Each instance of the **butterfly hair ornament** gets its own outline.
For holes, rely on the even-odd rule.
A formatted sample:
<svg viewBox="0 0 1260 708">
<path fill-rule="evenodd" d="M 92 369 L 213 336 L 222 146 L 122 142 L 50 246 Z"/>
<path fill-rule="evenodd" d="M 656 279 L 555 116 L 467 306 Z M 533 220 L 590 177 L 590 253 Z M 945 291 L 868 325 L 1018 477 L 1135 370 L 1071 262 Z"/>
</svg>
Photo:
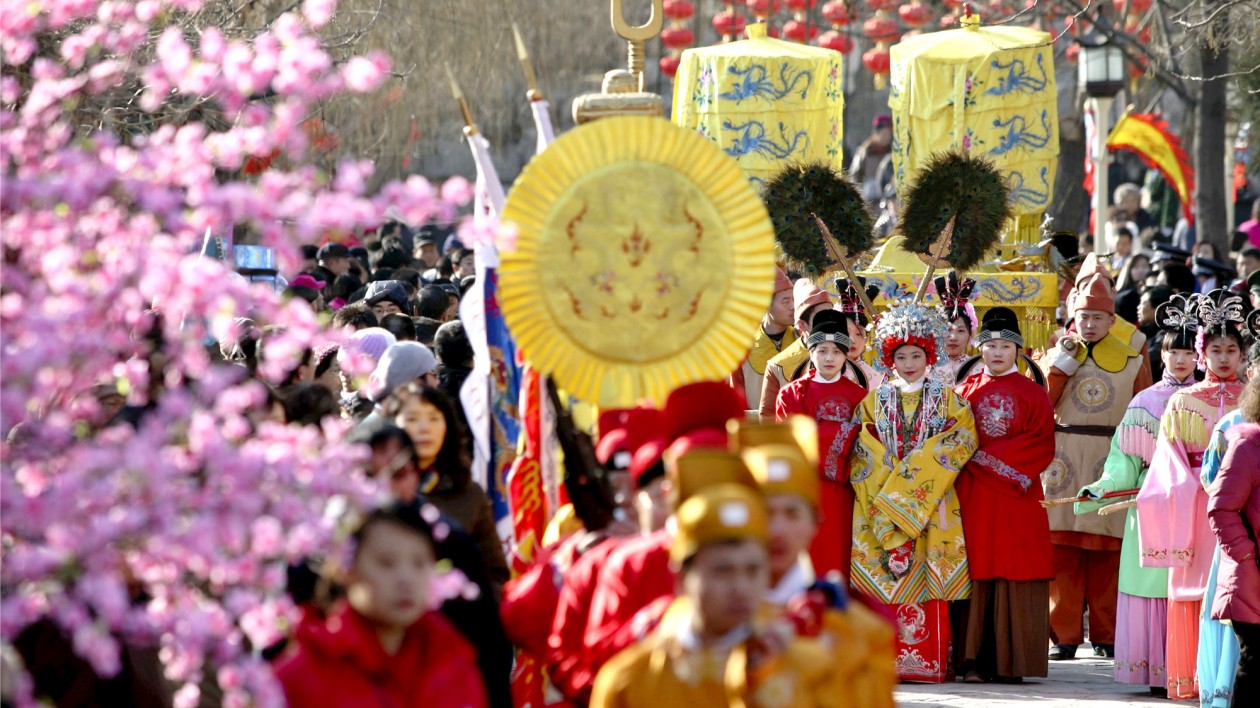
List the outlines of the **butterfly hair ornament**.
<svg viewBox="0 0 1260 708">
<path fill-rule="evenodd" d="M 1155 320 L 1165 337 L 1173 337 L 1172 349 L 1197 350 L 1196 337 L 1199 327 L 1196 311 L 1198 295 L 1192 294 L 1188 295 L 1179 293 L 1174 295 L 1166 302 L 1157 307 Z"/>
<path fill-rule="evenodd" d="M 976 281 L 971 278 L 961 277 L 954 271 L 950 271 L 947 276 L 935 277 L 934 286 L 941 304 L 941 313 L 948 325 L 961 316 L 965 316 L 969 323 L 969 329 L 974 334 L 980 325 L 971 301 L 975 294 Z"/>
<path fill-rule="evenodd" d="M 1204 370 L 1206 366 L 1205 353 L 1207 342 L 1210 338 L 1222 336 L 1235 338 L 1241 348 L 1246 348 L 1242 329 L 1245 325 L 1245 306 L 1241 295 L 1224 288 L 1218 288 L 1208 293 L 1197 295 L 1194 300 L 1195 310 L 1198 326 L 1195 348 L 1198 358 L 1197 363 L 1200 370 Z"/>
</svg>

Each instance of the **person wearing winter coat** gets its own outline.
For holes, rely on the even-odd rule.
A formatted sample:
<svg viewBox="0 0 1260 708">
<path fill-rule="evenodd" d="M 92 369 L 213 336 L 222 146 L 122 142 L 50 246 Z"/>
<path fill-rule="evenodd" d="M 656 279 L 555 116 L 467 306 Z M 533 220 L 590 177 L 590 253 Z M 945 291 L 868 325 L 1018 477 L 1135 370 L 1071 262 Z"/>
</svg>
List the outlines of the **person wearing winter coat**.
<svg viewBox="0 0 1260 708">
<path fill-rule="evenodd" d="M 510 575 L 502 544 L 495 526 L 491 502 L 487 492 L 472 479 L 464 437 L 464 429 L 452 400 L 439 389 L 410 382 L 396 390 L 384 403 L 384 416 L 409 434 L 418 456 L 421 474 L 419 491 L 443 513 L 449 515 L 474 539 L 481 551 L 496 597 Z"/>
<path fill-rule="evenodd" d="M 1244 421 L 1232 428 L 1230 446 L 1209 492 L 1208 513 L 1210 526 L 1220 545 L 1221 551 L 1217 592 L 1213 602 L 1212 615 L 1214 619 L 1229 621 L 1239 641 L 1239 659 L 1234 686 L 1233 706 L 1255 705 L 1260 698 L 1260 572 L 1257 531 L 1260 526 L 1260 379 L 1253 379 L 1248 385 L 1241 405 Z"/>
<path fill-rule="evenodd" d="M 476 650 L 442 614 L 430 609 L 429 594 L 437 559 L 433 531 L 417 506 L 400 503 L 374 511 L 356 531 L 353 557 L 346 580 L 345 597 L 326 615 L 309 614 L 298 627 L 291 647 L 277 662 L 274 670 L 291 708 L 310 706 L 381 706 L 441 708 L 483 708 L 488 704 L 478 667 Z"/>
</svg>

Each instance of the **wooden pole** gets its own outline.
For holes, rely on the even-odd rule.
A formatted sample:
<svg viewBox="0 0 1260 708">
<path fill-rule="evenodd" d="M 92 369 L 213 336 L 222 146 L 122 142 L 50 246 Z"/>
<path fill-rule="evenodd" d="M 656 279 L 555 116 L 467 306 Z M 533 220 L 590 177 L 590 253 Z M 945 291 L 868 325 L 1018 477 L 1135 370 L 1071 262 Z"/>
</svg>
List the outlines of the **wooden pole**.
<svg viewBox="0 0 1260 708">
<path fill-rule="evenodd" d="M 913 302 L 917 304 L 922 302 L 931 283 L 937 264 L 944 255 L 944 251 L 948 249 L 951 243 L 955 220 L 951 218 L 933 245 L 932 260 L 928 265 L 924 276 Z"/>
<path fill-rule="evenodd" d="M 875 314 L 875 307 L 867 295 L 851 265 L 843 251 L 845 250 L 838 243 L 823 220 L 815 214 L 811 214 L 815 220 L 824 238 L 824 242 L 834 258 L 839 262 L 867 311 L 868 316 L 873 318 Z"/>
</svg>

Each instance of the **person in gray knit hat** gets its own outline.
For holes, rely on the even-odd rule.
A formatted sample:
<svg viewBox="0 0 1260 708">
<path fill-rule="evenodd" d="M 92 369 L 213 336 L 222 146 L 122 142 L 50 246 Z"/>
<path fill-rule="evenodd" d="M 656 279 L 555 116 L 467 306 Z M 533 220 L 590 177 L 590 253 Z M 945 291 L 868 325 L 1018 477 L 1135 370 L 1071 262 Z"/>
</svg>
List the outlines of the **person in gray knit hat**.
<svg viewBox="0 0 1260 708">
<path fill-rule="evenodd" d="M 360 393 L 375 407 L 373 411 L 359 422 L 349 436 L 350 441 L 364 442 L 379 429 L 389 422 L 381 413 L 381 408 L 392 394 L 406 385 L 414 382 L 429 387 L 436 387 L 438 383 L 438 360 L 429 348 L 417 342 L 396 342 L 386 350 Z"/>
<path fill-rule="evenodd" d="M 380 404 L 400 386 L 416 381 L 428 386 L 436 387 L 438 383 L 438 360 L 429 348 L 417 342 L 404 341 L 396 343 L 389 347 L 381 357 L 365 388 L 368 397 L 372 402 Z"/>
</svg>

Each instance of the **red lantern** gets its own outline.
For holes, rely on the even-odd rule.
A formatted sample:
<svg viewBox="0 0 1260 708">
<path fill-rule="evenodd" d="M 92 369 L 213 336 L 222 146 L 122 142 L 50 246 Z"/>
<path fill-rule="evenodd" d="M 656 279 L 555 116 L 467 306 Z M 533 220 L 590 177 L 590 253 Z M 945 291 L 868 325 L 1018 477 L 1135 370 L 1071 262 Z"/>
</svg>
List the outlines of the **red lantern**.
<svg viewBox="0 0 1260 708">
<path fill-rule="evenodd" d="M 943 0 L 945 6 L 951 9 L 959 9 L 964 5 L 967 0 Z"/>
<path fill-rule="evenodd" d="M 820 31 L 819 27 L 797 20 L 790 20 L 784 24 L 783 33 L 787 38 L 797 42 L 803 43 L 813 39 L 819 35 Z"/>
<path fill-rule="evenodd" d="M 850 18 L 846 5 L 840 0 L 833 0 L 823 5 L 821 12 L 823 17 L 831 24 L 837 26 L 844 26 L 850 22 Z"/>
<path fill-rule="evenodd" d="M 733 8 L 729 8 L 713 16 L 712 25 L 718 33 L 727 36 L 733 36 L 742 34 L 746 26 L 746 20 L 740 15 L 735 12 Z"/>
<path fill-rule="evenodd" d="M 751 12 L 758 17 L 768 17 L 779 11 L 780 7 L 780 0 L 747 0 L 746 4 Z"/>
<path fill-rule="evenodd" d="M 939 22 L 941 29 L 949 29 L 957 27 L 959 22 L 958 16 L 954 15 L 945 15 L 940 18 Z"/>
<path fill-rule="evenodd" d="M 660 35 L 662 44 L 666 47 L 672 49 L 683 49 L 691 46 L 694 40 L 694 33 L 689 27 L 683 26 L 670 26 L 661 30 Z"/>
<path fill-rule="evenodd" d="M 849 53 L 853 47 L 853 42 L 849 36 L 835 30 L 831 30 L 821 35 L 818 40 L 818 46 L 832 50 L 844 54 Z"/>
<path fill-rule="evenodd" d="M 795 13 L 804 13 L 810 11 L 818 4 L 819 0 L 785 0 L 785 4 L 789 10 Z"/>
<path fill-rule="evenodd" d="M 680 66 L 680 57 L 676 55 L 667 55 L 660 58 L 659 62 L 659 66 L 662 73 L 671 78 L 675 76 Z"/>
<path fill-rule="evenodd" d="M 890 68 L 890 55 L 888 50 L 882 47 L 878 46 L 863 53 L 862 60 L 865 67 L 872 73 L 878 75 L 887 73 Z"/>
<path fill-rule="evenodd" d="M 671 19 L 680 21 L 690 19 L 695 13 L 695 5 L 688 0 L 665 0 L 663 7 L 664 14 Z"/>
<path fill-rule="evenodd" d="M 903 22 L 907 25 L 914 28 L 922 27 L 930 22 L 932 16 L 932 12 L 930 8 L 917 0 L 915 0 L 909 4 L 898 7 L 898 14 Z"/>
<path fill-rule="evenodd" d="M 866 36 L 872 40 L 877 42 L 882 41 L 895 41 L 900 34 L 900 29 L 897 23 L 890 18 L 882 15 L 878 15 L 869 19 L 863 23 L 863 31 Z"/>
</svg>

